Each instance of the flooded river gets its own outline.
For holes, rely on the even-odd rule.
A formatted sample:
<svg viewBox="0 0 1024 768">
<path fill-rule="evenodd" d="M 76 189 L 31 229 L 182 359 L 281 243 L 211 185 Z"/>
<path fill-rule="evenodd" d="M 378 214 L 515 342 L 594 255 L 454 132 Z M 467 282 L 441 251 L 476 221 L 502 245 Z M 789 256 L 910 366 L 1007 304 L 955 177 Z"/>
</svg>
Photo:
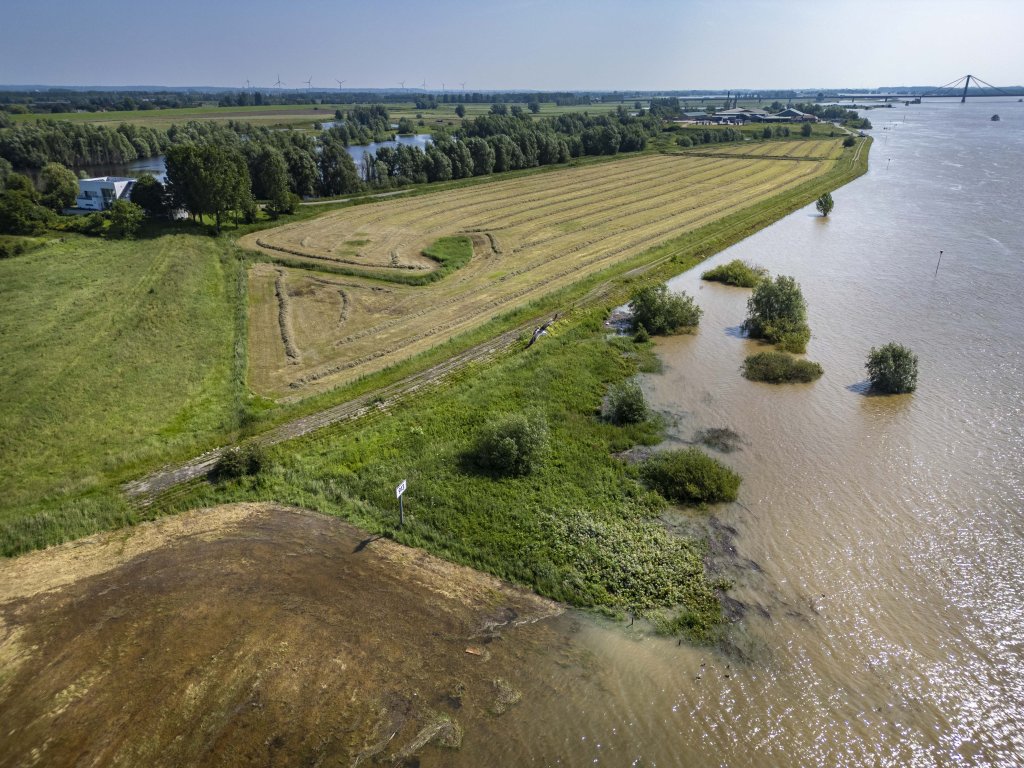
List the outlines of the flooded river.
<svg viewBox="0 0 1024 768">
<path fill-rule="evenodd" d="M 836 211 L 825 221 L 809 206 L 714 258 L 708 266 L 741 257 L 798 279 L 808 302 L 813 337 L 807 355 L 824 366 L 825 377 L 810 385 L 775 386 L 748 382 L 738 374 L 743 357 L 762 347 L 739 336 L 748 291 L 700 282 L 698 269 L 670 283 L 697 296 L 705 311 L 699 334 L 657 342 L 666 369 L 643 382 L 653 404 L 673 421 L 672 438 L 689 441 L 699 428 L 727 426 L 743 435 L 743 449 L 722 458 L 743 474 L 740 502 L 717 513 L 733 529 L 740 562 L 733 596 L 753 607 L 735 628 L 732 652 L 699 651 L 583 620 L 561 629 L 586 660 L 590 676 L 559 687 L 559 666 L 542 670 L 559 694 L 524 703 L 489 741 L 468 735 L 457 764 L 612 765 L 894 765 L 1021 765 L 1024 761 L 1024 223 L 1024 104 L 986 100 L 871 111 L 875 140 L 869 174 L 834 193 Z M 919 390 L 910 396 L 866 397 L 864 362 L 869 348 L 892 340 L 909 345 L 920 357 Z"/>
<path fill-rule="evenodd" d="M 261 511 L 245 525 L 197 535 L 182 516 L 183 534 L 160 547 L 161 525 L 143 526 L 154 547 L 133 555 L 133 537 L 107 542 L 128 549 L 124 562 L 30 603 L 21 570 L 0 616 L 0 659 L 28 681 L 7 688 L 27 701 L 5 713 L 11 750 L 0 750 L 0 765 L 23 764 L 28 754 L 120 755 L 157 765 L 205 762 L 285 765 L 359 754 L 359 763 L 434 766 L 1014 766 L 1024 764 L 1024 400 L 1024 103 L 939 103 L 872 111 L 875 139 L 869 174 L 835 192 L 835 211 L 827 221 L 806 207 L 671 282 L 696 296 L 706 312 L 698 334 L 657 341 L 665 371 L 642 377 L 650 400 L 669 422 L 670 442 L 689 442 L 700 428 L 729 427 L 742 435 L 742 450 L 721 457 L 744 476 L 739 503 L 716 509 L 716 558 L 736 585 L 730 595 L 747 606 L 721 649 L 700 649 L 570 612 L 532 611 L 487 583 L 460 605 L 454 568 L 386 546 L 338 524 L 293 511 Z M 762 347 L 739 334 L 749 291 L 700 282 L 699 272 L 737 257 L 797 278 L 808 302 L 813 337 L 807 353 L 826 373 L 815 384 L 775 386 L 747 382 L 738 371 L 744 356 Z M 919 390 L 903 397 L 867 397 L 864 364 L 869 348 L 892 340 L 909 345 L 920 357 Z M 59 582 L 64 574 L 39 553 L 9 564 Z M 83 569 L 88 551 L 75 544 L 54 550 Z M 421 747 L 423 734 L 462 740 L 460 748 Z M 137 744 L 121 737 L 124 722 L 160 739 Z M 669 526 L 703 526 L 706 514 L 665 516 Z M 180 720 L 165 720 L 153 690 Z M 203 611 L 193 603 L 197 588 L 208 594 Z M 94 686 L 114 669 L 113 687 Z"/>
</svg>

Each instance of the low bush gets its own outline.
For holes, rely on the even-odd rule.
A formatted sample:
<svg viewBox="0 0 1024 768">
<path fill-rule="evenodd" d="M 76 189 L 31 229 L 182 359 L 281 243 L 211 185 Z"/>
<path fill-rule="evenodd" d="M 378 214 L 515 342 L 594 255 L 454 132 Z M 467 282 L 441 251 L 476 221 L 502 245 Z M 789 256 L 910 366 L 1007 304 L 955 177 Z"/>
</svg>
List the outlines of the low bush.
<svg viewBox="0 0 1024 768">
<path fill-rule="evenodd" d="M 877 349 L 873 347 L 870 351 L 866 366 L 873 390 L 888 394 L 899 394 L 913 392 L 916 388 L 918 369 L 918 358 L 910 349 L 894 342 L 891 342 Z"/>
<path fill-rule="evenodd" d="M 641 423 L 648 417 L 648 406 L 642 389 L 636 382 L 628 381 L 612 387 L 608 395 L 605 407 L 605 417 L 614 424 L 619 425 Z"/>
<path fill-rule="evenodd" d="M 753 381 L 772 383 L 811 382 L 821 377 L 823 370 L 820 364 L 811 361 L 798 358 L 784 352 L 768 351 L 747 357 L 743 364 L 743 375 Z"/>
<path fill-rule="evenodd" d="M 634 331 L 644 328 L 649 334 L 660 335 L 675 333 L 684 329 L 697 327 L 703 311 L 687 293 L 671 294 L 666 284 L 661 285 L 644 287 L 634 293 L 629 303 Z"/>
<path fill-rule="evenodd" d="M 752 288 L 768 276 L 768 269 L 753 265 L 738 259 L 736 259 L 725 264 L 720 265 L 702 274 L 702 279 L 739 287 Z"/>
<path fill-rule="evenodd" d="M 658 452 L 640 465 L 640 474 L 645 481 L 667 499 L 677 502 L 696 505 L 735 500 L 741 480 L 740 476 L 720 462 L 695 448 Z"/>
<path fill-rule="evenodd" d="M 247 443 L 242 446 L 227 448 L 218 460 L 212 473 L 217 480 L 227 480 L 259 474 L 268 464 L 266 453 L 263 447 L 255 443 Z"/>
<path fill-rule="evenodd" d="M 517 476 L 529 474 L 539 465 L 547 452 L 549 431 L 546 420 L 540 415 L 511 414 L 495 418 L 481 430 L 471 455 L 479 468 L 499 475 Z"/>
</svg>

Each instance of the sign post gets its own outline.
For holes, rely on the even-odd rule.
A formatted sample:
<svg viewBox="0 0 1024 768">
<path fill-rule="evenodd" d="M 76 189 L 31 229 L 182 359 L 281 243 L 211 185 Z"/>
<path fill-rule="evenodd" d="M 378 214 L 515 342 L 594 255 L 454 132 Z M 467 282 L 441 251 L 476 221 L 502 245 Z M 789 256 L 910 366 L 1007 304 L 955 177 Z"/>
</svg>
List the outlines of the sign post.
<svg viewBox="0 0 1024 768">
<path fill-rule="evenodd" d="M 407 481 L 403 480 L 395 489 L 397 497 L 399 501 L 400 513 L 400 527 L 404 526 L 404 512 L 403 495 L 407 487 Z"/>
</svg>

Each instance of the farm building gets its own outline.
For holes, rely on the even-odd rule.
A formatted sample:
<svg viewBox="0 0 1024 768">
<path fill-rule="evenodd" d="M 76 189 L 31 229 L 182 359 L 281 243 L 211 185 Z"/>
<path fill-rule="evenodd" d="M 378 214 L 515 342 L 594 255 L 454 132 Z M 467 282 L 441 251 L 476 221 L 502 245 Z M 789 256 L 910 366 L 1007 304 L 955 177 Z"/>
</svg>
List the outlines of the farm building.
<svg viewBox="0 0 1024 768">
<path fill-rule="evenodd" d="M 790 107 L 777 113 L 776 117 L 786 118 L 792 122 L 817 122 L 817 118 L 814 115 L 808 114 L 794 108 Z"/>
<path fill-rule="evenodd" d="M 76 207 L 85 210 L 106 210 L 117 200 L 129 200 L 132 187 L 136 179 L 128 177 L 121 177 L 106 176 L 79 180 L 79 191 L 76 201 Z"/>
</svg>

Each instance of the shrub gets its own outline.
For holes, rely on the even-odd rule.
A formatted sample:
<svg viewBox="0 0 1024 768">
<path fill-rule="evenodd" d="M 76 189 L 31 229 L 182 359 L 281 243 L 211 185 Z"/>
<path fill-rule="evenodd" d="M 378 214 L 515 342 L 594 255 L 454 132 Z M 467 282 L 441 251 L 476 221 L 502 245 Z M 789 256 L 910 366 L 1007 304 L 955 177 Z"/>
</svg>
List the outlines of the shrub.
<svg viewBox="0 0 1024 768">
<path fill-rule="evenodd" d="M 847 148 L 854 146 L 856 142 L 854 136 L 847 135 L 843 140 L 842 145 Z"/>
<path fill-rule="evenodd" d="M 732 501 L 736 499 L 741 479 L 739 475 L 720 462 L 696 448 L 658 452 L 640 466 L 642 478 L 667 499 L 682 503 L 701 505 L 723 501 Z"/>
<path fill-rule="evenodd" d="M 913 392 L 916 388 L 918 369 L 918 358 L 910 349 L 894 342 L 891 342 L 877 349 L 873 347 L 870 351 L 866 365 L 872 389 L 883 393 L 894 394 Z"/>
<path fill-rule="evenodd" d="M 545 419 L 539 415 L 510 414 L 494 419 L 481 430 L 473 451 L 477 465 L 482 469 L 501 475 L 525 475 L 533 471 L 543 459 L 547 451 L 548 439 L 548 427 Z"/>
<path fill-rule="evenodd" d="M 702 311 L 693 299 L 684 292 L 677 295 L 669 293 L 667 285 L 663 284 L 658 286 L 649 286 L 641 289 L 634 293 L 629 305 L 632 315 L 633 327 L 635 331 L 642 327 L 652 334 L 669 334 L 685 328 L 691 328 L 698 325 Z"/>
<path fill-rule="evenodd" d="M 768 276 L 768 272 L 765 268 L 753 265 L 738 259 L 736 259 L 725 264 L 720 265 L 702 274 L 702 280 L 715 281 L 739 287 L 752 288 Z"/>
<path fill-rule="evenodd" d="M 758 283 L 748 301 L 748 316 L 742 327 L 751 337 L 764 339 L 789 352 L 803 353 L 806 349 L 806 345 L 810 338 L 810 330 L 806 321 L 806 304 L 798 283 L 790 276 L 778 276 L 774 280 L 765 279 Z"/>
<path fill-rule="evenodd" d="M 610 390 L 607 400 L 605 411 L 606 418 L 614 424 L 618 425 L 633 424 L 643 422 L 648 416 L 648 407 L 641 387 L 635 382 L 630 381 L 615 386 Z"/>
<path fill-rule="evenodd" d="M 809 122 L 804 122 L 801 126 L 801 136 L 805 138 L 810 137 L 812 133 L 812 128 Z"/>
<path fill-rule="evenodd" d="M 636 330 L 633 338 L 636 343 L 647 343 L 650 339 L 650 335 L 645 327 L 641 325 Z"/>
<path fill-rule="evenodd" d="M 268 463 L 265 451 L 258 443 L 245 443 L 247 444 L 226 449 L 217 462 L 212 473 L 215 478 L 221 480 L 236 479 L 241 477 L 259 474 L 266 467 Z"/>
<path fill-rule="evenodd" d="M 111 237 L 122 239 L 133 239 L 141 224 L 144 216 L 144 210 L 135 203 L 125 200 L 116 200 L 110 208 L 109 215 L 111 224 L 108 231 Z"/>
<path fill-rule="evenodd" d="M 823 373 L 823 368 L 818 363 L 797 358 L 784 352 L 768 351 L 747 357 L 743 364 L 743 375 L 750 380 L 769 383 L 810 382 L 820 378 Z"/>
</svg>

